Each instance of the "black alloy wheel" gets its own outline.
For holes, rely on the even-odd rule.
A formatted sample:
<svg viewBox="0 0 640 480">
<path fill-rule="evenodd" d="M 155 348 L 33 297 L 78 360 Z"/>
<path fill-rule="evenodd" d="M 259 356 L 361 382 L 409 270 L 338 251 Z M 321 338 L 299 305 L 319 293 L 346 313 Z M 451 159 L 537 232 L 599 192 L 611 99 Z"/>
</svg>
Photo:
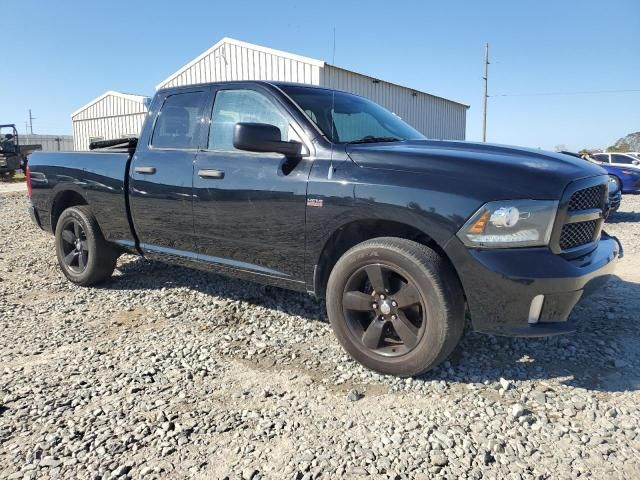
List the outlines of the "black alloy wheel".
<svg viewBox="0 0 640 480">
<path fill-rule="evenodd" d="M 419 375 L 439 364 L 452 352 L 461 337 L 464 326 L 464 295 L 457 276 L 447 260 L 428 246 L 410 240 L 394 237 L 379 237 L 359 243 L 343 254 L 332 268 L 327 284 L 326 295 L 327 312 L 335 335 L 347 352 L 364 366 L 381 373 L 403 376 Z"/>
<path fill-rule="evenodd" d="M 68 218 L 63 225 L 61 233 L 62 241 L 63 260 L 66 265 L 73 273 L 80 274 L 84 272 L 87 266 L 89 259 L 90 251 L 85 231 L 79 221 L 73 218 Z"/>
<path fill-rule="evenodd" d="M 120 252 L 116 247 L 105 240 L 97 221 L 89 206 L 83 205 L 66 208 L 61 214 L 55 228 L 56 252 L 60 267 L 65 276 L 74 283 L 84 286 L 95 285 L 109 278 L 113 272 Z"/>
<path fill-rule="evenodd" d="M 406 354 L 415 348 L 424 334 L 427 320 L 425 304 L 417 287 L 407 273 L 394 266 L 377 263 L 360 267 L 346 282 L 343 295 L 344 316 L 348 324 L 349 330 L 355 340 L 361 343 L 363 347 L 379 355 L 392 357 Z"/>
</svg>

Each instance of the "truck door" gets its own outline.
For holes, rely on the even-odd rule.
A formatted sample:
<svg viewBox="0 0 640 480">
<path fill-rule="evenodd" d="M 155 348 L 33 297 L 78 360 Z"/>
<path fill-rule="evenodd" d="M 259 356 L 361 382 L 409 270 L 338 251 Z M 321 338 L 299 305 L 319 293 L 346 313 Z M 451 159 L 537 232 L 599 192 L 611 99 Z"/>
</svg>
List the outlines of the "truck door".
<svg viewBox="0 0 640 480">
<path fill-rule="evenodd" d="M 304 258 L 306 192 L 311 162 L 308 155 L 310 146 L 304 146 L 307 155 L 293 163 L 282 154 L 240 151 L 233 147 L 233 132 L 236 122 L 254 122 L 275 125 L 280 129 L 283 140 L 300 140 L 299 129 L 287 112 L 269 92 L 258 85 L 250 86 L 213 87 L 214 98 L 205 147 L 197 155 L 194 171 L 194 225 L 197 238 L 196 245 L 199 259 L 219 266 L 296 281 L 303 280 Z"/>
<path fill-rule="evenodd" d="M 136 152 L 131 162 L 129 190 L 131 211 L 135 229 L 143 250 L 149 253 L 189 256 L 194 251 L 193 208 L 193 163 L 203 135 L 202 125 L 204 108 L 210 91 L 206 88 L 195 88 L 171 92 L 156 98 Z"/>
</svg>

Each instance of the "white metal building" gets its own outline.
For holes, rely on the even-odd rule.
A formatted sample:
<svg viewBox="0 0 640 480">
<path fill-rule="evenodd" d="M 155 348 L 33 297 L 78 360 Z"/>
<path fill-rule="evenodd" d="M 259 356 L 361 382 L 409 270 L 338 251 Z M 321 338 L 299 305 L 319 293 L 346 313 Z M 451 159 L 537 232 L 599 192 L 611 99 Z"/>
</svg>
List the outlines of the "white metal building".
<svg viewBox="0 0 640 480">
<path fill-rule="evenodd" d="M 146 96 L 128 94 L 112 91 L 108 91 L 72 113 L 74 150 L 88 150 L 90 142 L 96 140 L 113 139 L 131 136 L 138 136 L 142 127 L 147 110 L 145 102 Z"/>
<path fill-rule="evenodd" d="M 70 151 L 74 150 L 73 136 L 69 135 L 53 135 L 31 134 L 19 134 L 19 141 L 21 145 L 31 145 L 38 144 L 42 146 L 42 151 Z"/>
<path fill-rule="evenodd" d="M 335 66 L 322 61 L 225 37 L 157 85 L 155 89 L 209 82 L 236 80 L 270 80 L 302 83 L 339 89 L 367 97 L 395 113 L 429 138 L 436 139 L 465 139 L 467 105 Z M 73 114 L 75 146 L 79 150 L 87 149 L 91 138 L 115 138 L 139 133 L 146 110 L 143 96 L 122 94 L 115 92 L 107 92 Z"/>
</svg>

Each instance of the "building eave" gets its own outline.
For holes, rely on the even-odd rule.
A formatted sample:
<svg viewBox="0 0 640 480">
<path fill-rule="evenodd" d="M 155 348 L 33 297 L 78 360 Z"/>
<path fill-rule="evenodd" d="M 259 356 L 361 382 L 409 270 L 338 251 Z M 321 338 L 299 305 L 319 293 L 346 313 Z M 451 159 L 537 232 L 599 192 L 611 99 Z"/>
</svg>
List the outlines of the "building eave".
<svg viewBox="0 0 640 480">
<path fill-rule="evenodd" d="M 109 96 L 113 96 L 130 100 L 139 103 L 144 103 L 145 96 L 142 95 L 130 94 L 110 90 L 105 92 L 101 95 L 97 97 L 78 109 L 71 114 L 72 119 L 79 114 L 100 101 Z"/>
<path fill-rule="evenodd" d="M 327 63 L 326 66 L 327 66 L 341 70 L 364 77 L 368 78 L 372 80 L 372 82 L 379 82 L 388 84 L 396 86 L 403 89 L 412 91 L 421 94 L 436 98 L 465 107 L 466 109 L 470 109 L 470 105 L 460 102 L 441 96 L 420 90 L 407 86 L 385 80 L 345 68 Z"/>
</svg>

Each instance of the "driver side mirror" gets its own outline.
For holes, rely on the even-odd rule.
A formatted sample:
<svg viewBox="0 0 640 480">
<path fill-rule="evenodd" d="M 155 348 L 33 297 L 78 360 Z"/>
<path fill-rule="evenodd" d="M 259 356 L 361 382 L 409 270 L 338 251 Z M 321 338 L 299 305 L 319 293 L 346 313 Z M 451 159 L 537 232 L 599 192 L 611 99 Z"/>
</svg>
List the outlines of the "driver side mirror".
<svg viewBox="0 0 640 480">
<path fill-rule="evenodd" d="M 236 149 L 255 152 L 266 152 L 279 153 L 289 157 L 301 157 L 302 153 L 302 144 L 294 141 L 281 141 L 282 134 L 279 128 L 273 125 L 261 123 L 246 122 L 236 123 L 234 129 L 233 144 Z"/>
<path fill-rule="evenodd" d="M 632 163 L 637 166 L 638 165 L 640 165 L 640 160 L 633 160 Z"/>
</svg>

